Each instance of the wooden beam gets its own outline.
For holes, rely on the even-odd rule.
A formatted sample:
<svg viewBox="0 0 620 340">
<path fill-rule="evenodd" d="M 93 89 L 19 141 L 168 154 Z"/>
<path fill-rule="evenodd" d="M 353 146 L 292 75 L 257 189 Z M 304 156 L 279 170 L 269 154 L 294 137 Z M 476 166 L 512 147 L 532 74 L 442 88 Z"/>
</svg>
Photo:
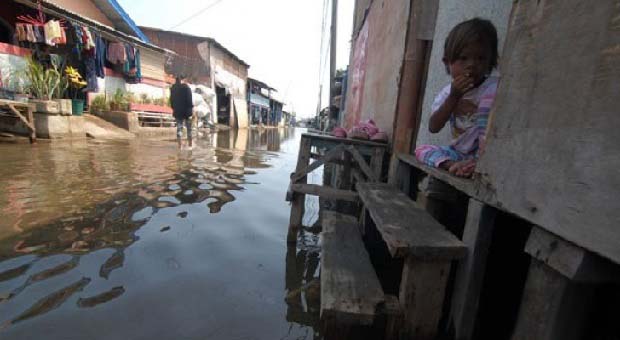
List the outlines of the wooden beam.
<svg viewBox="0 0 620 340">
<path fill-rule="evenodd" d="M 613 282 L 620 282 L 620 274 L 617 265 L 567 241 L 539 227 L 533 227 L 524 251 L 529 254 L 534 258 L 544 263 L 572 281 L 590 283 Z"/>
<path fill-rule="evenodd" d="M 292 175 L 291 180 L 292 183 L 295 183 L 306 176 L 306 175 L 315 170 L 330 160 L 336 158 L 341 154 L 344 149 L 344 145 L 339 145 L 334 148 L 330 150 L 323 156 L 319 159 L 315 161 L 307 167 L 299 171 L 297 171 Z"/>
<path fill-rule="evenodd" d="M 367 178 L 368 178 L 370 182 L 376 182 L 378 181 L 374 174 L 374 173 L 367 163 L 364 159 L 362 155 L 356 150 L 354 146 L 349 146 L 346 150 L 352 155 L 354 160 L 356 161 L 359 167 Z"/>
<path fill-rule="evenodd" d="M 32 132 L 35 128 L 34 125 L 29 122 L 27 118 L 26 118 L 11 104 L 7 104 L 7 107 L 24 123 Z"/>
<path fill-rule="evenodd" d="M 497 210 L 474 199 L 470 199 L 466 222 L 462 241 L 467 245 L 468 255 L 459 262 L 452 299 L 451 315 L 450 319 L 454 325 L 456 340 L 467 340 L 472 339 L 477 314 L 480 295 L 486 267 L 487 257 L 491 242 Z"/>
<path fill-rule="evenodd" d="M 319 185 L 313 184 L 292 184 L 292 188 L 293 192 L 323 197 L 329 199 L 341 200 L 355 202 L 360 201 L 357 193 L 353 191 L 344 190 L 336 189 Z"/>
</svg>

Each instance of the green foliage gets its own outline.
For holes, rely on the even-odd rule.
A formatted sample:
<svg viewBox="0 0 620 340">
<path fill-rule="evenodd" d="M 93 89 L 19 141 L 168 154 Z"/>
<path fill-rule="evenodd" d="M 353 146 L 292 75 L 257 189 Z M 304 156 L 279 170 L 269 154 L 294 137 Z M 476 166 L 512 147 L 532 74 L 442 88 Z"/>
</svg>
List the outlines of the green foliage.
<svg viewBox="0 0 620 340">
<path fill-rule="evenodd" d="M 110 101 L 110 107 L 112 110 L 129 111 L 130 107 L 130 100 L 133 96 L 132 94 L 128 93 L 125 92 L 120 89 L 117 89 Z"/>
<path fill-rule="evenodd" d="M 51 68 L 47 69 L 31 57 L 27 58 L 27 66 L 24 72 L 29 84 L 27 90 L 34 98 L 44 100 L 51 100 L 57 98 L 62 98 L 68 86 L 68 82 L 64 78 L 58 66 L 53 62 Z"/>
<path fill-rule="evenodd" d="M 140 95 L 140 102 L 143 104 L 152 104 L 153 102 L 153 100 L 146 94 L 144 93 Z"/>
<path fill-rule="evenodd" d="M 110 106 L 106 99 L 104 95 L 98 95 L 92 100 L 90 104 L 90 108 L 91 112 L 109 111 L 110 110 Z"/>
</svg>

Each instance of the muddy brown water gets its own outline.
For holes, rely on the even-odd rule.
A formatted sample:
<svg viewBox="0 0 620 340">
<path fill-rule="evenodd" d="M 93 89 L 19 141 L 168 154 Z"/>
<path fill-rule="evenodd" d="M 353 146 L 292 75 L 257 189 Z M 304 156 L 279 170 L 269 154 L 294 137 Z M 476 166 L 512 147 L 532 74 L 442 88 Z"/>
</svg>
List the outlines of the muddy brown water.
<svg viewBox="0 0 620 340">
<path fill-rule="evenodd" d="M 296 248 L 287 248 L 286 235 L 290 209 L 284 199 L 289 177 L 295 166 L 301 131 L 291 129 L 223 132 L 199 139 L 194 150 L 178 150 L 174 141 L 139 140 L 122 142 L 90 140 L 18 145 L 0 144 L 0 339 L 46 338 L 51 339 L 319 339 L 318 321 L 318 235 L 306 232 Z M 316 205 L 309 201 L 306 225 L 316 218 Z"/>
</svg>

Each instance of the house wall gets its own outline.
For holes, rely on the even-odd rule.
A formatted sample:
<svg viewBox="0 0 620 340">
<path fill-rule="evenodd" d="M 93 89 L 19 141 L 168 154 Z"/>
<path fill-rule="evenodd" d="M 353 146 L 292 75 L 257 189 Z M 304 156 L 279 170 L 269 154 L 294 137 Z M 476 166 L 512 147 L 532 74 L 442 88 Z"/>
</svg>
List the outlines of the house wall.
<svg viewBox="0 0 620 340">
<path fill-rule="evenodd" d="M 354 66 L 349 73 L 344 125 L 347 129 L 361 120 L 373 119 L 380 129 L 392 135 L 398 95 L 400 74 L 403 61 L 410 1 L 406 0 L 395 0 L 391 1 L 373 1 L 370 6 L 366 22 L 360 24 L 360 32 L 353 43 L 353 51 L 350 65 Z M 369 2 L 358 0 L 357 7 L 356 20 L 361 20 L 364 6 Z"/>
<path fill-rule="evenodd" d="M 432 49 L 423 104 L 421 122 L 417 137 L 417 144 L 433 144 L 448 145 L 451 140 L 449 129 L 445 128 L 439 133 L 431 134 L 428 130 L 428 125 L 431 113 L 431 106 L 434 98 L 443 87 L 450 83 L 451 79 L 447 73 L 442 60 L 444 49 L 444 42 L 450 30 L 460 22 L 477 17 L 491 20 L 497 29 L 500 42 L 499 49 L 501 55 L 504 38 L 507 30 L 508 20 L 512 6 L 512 1 L 483 0 L 441 0 L 439 4 Z"/>
<path fill-rule="evenodd" d="M 487 147 L 478 167 L 483 180 L 496 195 L 503 208 L 576 244 L 620 264 L 620 171 L 620 115 L 618 111 L 618 95 L 620 91 L 620 7 L 617 0 L 598 0 L 595 5 L 580 0 L 546 1 L 521 1 L 515 2 L 502 63 L 503 76 L 493 110 L 487 140 Z"/>
<path fill-rule="evenodd" d="M 217 47 L 210 44 L 210 63 L 212 70 L 212 77 L 213 81 L 222 84 L 230 90 L 234 103 L 235 108 L 237 113 L 231 112 L 231 125 L 235 122 L 239 128 L 245 128 L 249 127 L 249 117 L 247 105 L 247 77 L 248 67 L 242 64 L 237 60 L 233 58 L 227 53 Z M 215 88 L 215 83 L 212 87 Z"/>
<path fill-rule="evenodd" d="M 48 2 L 52 3 L 72 12 L 79 14 L 85 17 L 99 22 L 110 27 L 114 27 L 114 24 L 108 19 L 104 13 L 100 11 L 92 1 L 86 0 L 48 0 Z"/>
</svg>

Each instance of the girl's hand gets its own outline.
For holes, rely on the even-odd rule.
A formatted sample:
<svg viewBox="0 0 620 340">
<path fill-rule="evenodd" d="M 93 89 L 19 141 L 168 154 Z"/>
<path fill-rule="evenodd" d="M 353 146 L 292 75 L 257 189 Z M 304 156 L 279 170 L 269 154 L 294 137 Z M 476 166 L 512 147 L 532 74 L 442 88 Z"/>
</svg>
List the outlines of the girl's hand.
<svg viewBox="0 0 620 340">
<path fill-rule="evenodd" d="M 456 108 L 454 110 L 454 114 L 458 115 L 469 116 L 472 114 L 476 113 L 478 109 L 477 105 L 472 102 L 472 101 L 464 99 L 460 99 L 457 104 Z"/>
<path fill-rule="evenodd" d="M 463 95 L 474 87 L 474 80 L 467 74 L 457 76 L 452 82 L 450 95 L 456 98 L 460 99 Z"/>
</svg>

